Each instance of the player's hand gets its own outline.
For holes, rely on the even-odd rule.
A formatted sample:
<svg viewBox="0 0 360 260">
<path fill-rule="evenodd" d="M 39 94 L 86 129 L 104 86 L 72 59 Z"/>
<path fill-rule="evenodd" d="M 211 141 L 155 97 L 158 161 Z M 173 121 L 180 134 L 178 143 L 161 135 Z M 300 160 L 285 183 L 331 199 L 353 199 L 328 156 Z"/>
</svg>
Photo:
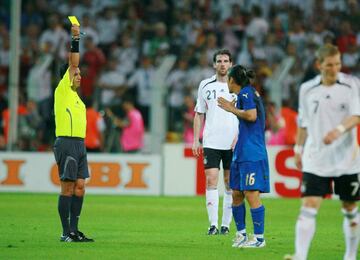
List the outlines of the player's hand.
<svg viewBox="0 0 360 260">
<path fill-rule="evenodd" d="M 234 101 L 229 101 L 222 97 L 220 97 L 216 100 L 218 101 L 218 106 L 227 111 L 230 112 L 234 109 Z"/>
<path fill-rule="evenodd" d="M 77 25 L 73 24 L 71 28 L 71 32 L 73 37 L 79 37 L 80 33 L 80 27 Z"/>
<path fill-rule="evenodd" d="M 327 133 L 323 139 L 324 144 L 328 145 L 334 142 L 337 138 L 341 136 L 342 133 L 337 129 L 336 128 Z"/>
<path fill-rule="evenodd" d="M 203 150 L 202 149 L 201 145 L 199 141 L 194 141 L 193 145 L 192 146 L 192 151 L 194 156 L 199 157 L 202 153 Z"/>
<path fill-rule="evenodd" d="M 297 169 L 302 170 L 302 155 L 298 153 L 295 153 L 295 164 L 297 168 Z"/>
</svg>

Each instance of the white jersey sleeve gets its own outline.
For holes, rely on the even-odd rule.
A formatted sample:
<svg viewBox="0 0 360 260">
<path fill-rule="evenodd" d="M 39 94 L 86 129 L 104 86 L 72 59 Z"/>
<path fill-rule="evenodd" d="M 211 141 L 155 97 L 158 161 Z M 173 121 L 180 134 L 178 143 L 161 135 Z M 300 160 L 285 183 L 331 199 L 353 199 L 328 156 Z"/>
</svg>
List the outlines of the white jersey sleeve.
<svg viewBox="0 0 360 260">
<path fill-rule="evenodd" d="M 317 76 L 317 77 L 310 81 L 303 83 L 300 87 L 299 99 L 298 118 L 298 126 L 302 128 L 307 128 L 309 123 L 309 108 L 306 104 L 306 94 L 314 87 L 319 85 L 321 80 L 320 76 Z"/>
<path fill-rule="evenodd" d="M 359 116 L 360 114 L 360 79 L 356 77 L 351 77 L 350 80 L 352 81 L 352 85 L 357 87 L 352 88 L 353 92 L 352 96 L 355 97 L 351 100 L 353 101 L 350 103 L 350 113 L 353 115 Z"/>
<path fill-rule="evenodd" d="M 198 88 L 198 92 L 196 105 L 194 109 L 195 112 L 205 114 L 206 112 L 206 103 L 203 97 L 203 87 L 210 82 L 215 81 L 216 81 L 216 75 L 213 75 L 212 77 L 201 81 Z"/>
</svg>

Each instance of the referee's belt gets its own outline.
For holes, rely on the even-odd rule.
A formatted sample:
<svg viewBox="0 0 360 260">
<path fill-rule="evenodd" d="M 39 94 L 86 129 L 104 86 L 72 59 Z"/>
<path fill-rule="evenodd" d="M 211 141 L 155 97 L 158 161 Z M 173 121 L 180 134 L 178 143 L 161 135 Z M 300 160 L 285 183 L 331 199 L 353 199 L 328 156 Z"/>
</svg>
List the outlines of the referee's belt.
<svg viewBox="0 0 360 260">
<path fill-rule="evenodd" d="M 65 136 L 57 136 L 57 138 L 66 139 L 80 141 L 84 141 L 84 138 L 79 137 Z"/>
</svg>

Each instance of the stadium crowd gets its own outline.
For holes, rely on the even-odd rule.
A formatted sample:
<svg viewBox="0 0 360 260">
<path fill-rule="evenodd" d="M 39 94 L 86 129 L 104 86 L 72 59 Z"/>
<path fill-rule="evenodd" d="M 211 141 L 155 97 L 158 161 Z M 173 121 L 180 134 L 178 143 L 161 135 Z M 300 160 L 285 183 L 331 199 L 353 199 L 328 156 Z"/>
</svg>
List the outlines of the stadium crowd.
<svg viewBox="0 0 360 260">
<path fill-rule="evenodd" d="M 23 0 L 21 15 L 21 45 L 19 91 L 19 136 L 17 150 L 34 151 L 51 150 L 54 137 L 53 95 L 59 76 L 59 68 L 67 59 L 67 52 L 70 40 L 66 30 L 70 25 L 67 15 L 78 16 L 83 33 L 80 49 L 82 82 L 81 95 L 93 112 L 88 114 L 101 123 L 91 124 L 92 130 L 101 134 L 91 136 L 100 140 L 98 147 L 93 147 L 94 151 L 119 152 L 122 148 L 119 136 L 122 132 L 112 118 L 124 118 L 127 114 L 122 109 L 122 100 L 132 97 L 136 108 L 141 112 L 147 131 L 149 126 L 150 95 L 156 69 L 166 55 L 172 54 L 178 57 L 164 84 L 167 88 L 168 133 L 183 134 L 185 142 L 192 142 L 191 131 L 191 119 L 196 92 L 200 81 L 214 74 L 212 66 L 212 55 L 218 48 L 228 48 L 233 55 L 233 62 L 255 70 L 258 76 L 256 86 L 259 92 L 265 97 L 267 114 L 267 132 L 268 144 L 294 144 L 298 89 L 301 83 L 316 75 L 314 50 L 327 41 L 337 45 L 342 54 L 343 71 L 360 77 L 360 4 L 358 0 L 227 0 L 186 0 L 182 1 L 168 0 L 64 0 Z M 0 151 L 6 148 L 9 124 L 8 93 L 10 55 L 10 0 L 0 2 L 0 125 Z M 283 59 L 289 57 L 294 59 L 294 65 L 281 83 L 282 107 L 277 107 L 269 97 L 272 76 Z"/>
</svg>

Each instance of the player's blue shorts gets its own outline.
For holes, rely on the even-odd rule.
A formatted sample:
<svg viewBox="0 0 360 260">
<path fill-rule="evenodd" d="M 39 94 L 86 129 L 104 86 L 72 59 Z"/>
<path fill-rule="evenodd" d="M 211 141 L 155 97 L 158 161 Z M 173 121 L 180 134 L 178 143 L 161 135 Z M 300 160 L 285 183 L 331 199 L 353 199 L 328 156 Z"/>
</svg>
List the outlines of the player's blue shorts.
<svg viewBox="0 0 360 260">
<path fill-rule="evenodd" d="M 230 185 L 231 189 L 235 190 L 244 191 L 257 190 L 262 193 L 266 193 L 270 192 L 269 173 L 269 168 L 267 160 L 260 160 L 262 161 L 250 162 L 232 162 L 230 172 Z"/>
</svg>

